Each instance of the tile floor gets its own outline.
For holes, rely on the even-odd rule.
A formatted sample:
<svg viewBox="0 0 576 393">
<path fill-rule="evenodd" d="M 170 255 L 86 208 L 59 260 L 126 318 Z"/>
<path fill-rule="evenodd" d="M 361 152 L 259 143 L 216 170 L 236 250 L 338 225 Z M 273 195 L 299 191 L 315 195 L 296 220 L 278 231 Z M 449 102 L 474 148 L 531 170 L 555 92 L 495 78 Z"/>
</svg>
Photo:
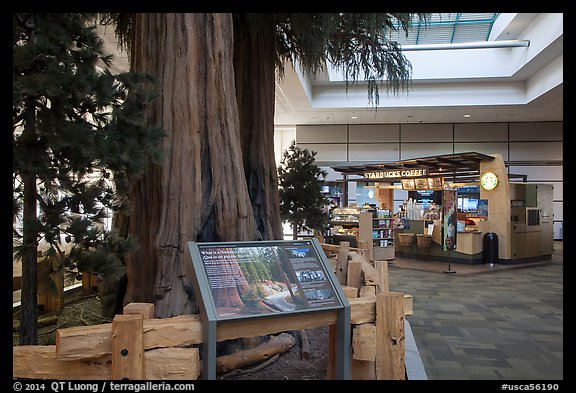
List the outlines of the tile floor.
<svg viewBox="0 0 576 393">
<path fill-rule="evenodd" d="M 407 317 L 425 369 L 428 380 L 563 380 L 563 261 L 562 242 L 556 242 L 552 259 L 544 263 L 530 264 L 523 266 L 513 265 L 475 266 L 452 264 L 451 268 L 456 274 L 446 274 L 447 264 L 427 265 L 426 270 L 421 266 L 427 262 L 398 259 L 389 264 L 390 290 L 413 295 L 414 315 Z"/>
</svg>

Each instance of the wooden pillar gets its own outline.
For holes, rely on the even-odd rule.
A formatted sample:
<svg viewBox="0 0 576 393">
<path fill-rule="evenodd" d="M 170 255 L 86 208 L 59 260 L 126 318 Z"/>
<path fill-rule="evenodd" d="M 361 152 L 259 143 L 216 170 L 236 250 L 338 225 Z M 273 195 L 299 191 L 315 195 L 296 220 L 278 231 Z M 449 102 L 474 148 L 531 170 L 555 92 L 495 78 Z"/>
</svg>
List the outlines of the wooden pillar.
<svg viewBox="0 0 576 393">
<path fill-rule="evenodd" d="M 372 257 L 368 241 L 364 240 L 358 240 L 358 253 L 362 256 L 368 261 L 372 260 Z"/>
<path fill-rule="evenodd" d="M 39 262 L 37 266 L 37 305 L 42 307 L 44 312 L 61 312 L 64 307 L 64 271 L 62 267 L 55 269 L 52 259 L 46 258 Z"/>
<path fill-rule="evenodd" d="M 155 309 L 153 303 L 142 303 L 134 302 L 126 305 L 123 309 L 123 315 L 137 314 L 142 315 L 144 320 L 154 319 L 154 315 Z"/>
<path fill-rule="evenodd" d="M 374 266 L 377 272 L 378 279 L 376 287 L 376 293 L 382 293 L 389 292 L 388 268 L 388 261 L 384 260 L 385 261 L 374 261 Z"/>
<path fill-rule="evenodd" d="M 88 292 L 94 290 L 98 290 L 98 283 L 96 275 L 94 275 L 88 272 L 82 272 L 82 288 L 83 290 Z"/>
<path fill-rule="evenodd" d="M 350 242 L 346 241 L 340 242 L 340 247 L 337 258 L 335 274 L 337 278 L 341 285 L 347 285 L 348 256 L 350 249 Z"/>
<path fill-rule="evenodd" d="M 376 378 L 379 380 L 402 380 L 406 379 L 405 368 L 405 346 L 404 323 L 404 316 L 403 305 L 404 297 L 402 293 L 392 292 L 381 293 L 376 296 Z"/>
<path fill-rule="evenodd" d="M 127 315 L 116 315 L 112 323 L 112 380 L 141 380 L 145 379 L 144 358 L 143 333 L 143 314 L 129 314 Z"/>
<path fill-rule="evenodd" d="M 348 262 L 347 280 L 346 285 L 349 286 L 354 287 L 358 289 L 362 286 L 362 262 L 357 260 L 357 261 L 352 260 Z"/>
</svg>

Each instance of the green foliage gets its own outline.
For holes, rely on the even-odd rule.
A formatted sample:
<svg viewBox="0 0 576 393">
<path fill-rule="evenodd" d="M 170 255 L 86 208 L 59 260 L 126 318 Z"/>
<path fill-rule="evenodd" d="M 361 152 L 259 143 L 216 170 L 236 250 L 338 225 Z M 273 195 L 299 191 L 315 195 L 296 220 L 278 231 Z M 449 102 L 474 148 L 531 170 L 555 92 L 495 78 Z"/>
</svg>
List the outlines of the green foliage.
<svg viewBox="0 0 576 393">
<path fill-rule="evenodd" d="M 308 230 L 321 230 L 328 220 L 328 216 L 323 209 L 328 202 L 322 193 L 326 172 L 314 164 L 316 152 L 299 148 L 293 140 L 290 147 L 284 151 L 282 160 L 278 170 L 279 180 L 280 213 L 282 219 L 296 225 L 295 231 Z"/>
<path fill-rule="evenodd" d="M 397 42 L 390 40 L 390 32 L 403 30 L 407 35 L 414 19 L 427 21 L 428 14 L 422 13 L 282 13 L 278 14 L 251 14 L 249 20 L 256 31 L 268 18 L 274 18 L 276 27 L 276 51 L 277 67 L 282 76 L 284 65 L 290 62 L 313 74 L 326 69 L 327 62 L 331 63 L 338 69 L 343 70 L 347 88 L 350 83 L 356 83 L 363 78 L 368 83 L 368 99 L 377 106 L 379 102 L 379 87 L 383 87 L 386 92 L 391 91 L 395 93 L 408 88 L 412 71 L 410 63 L 403 54 Z"/>
<path fill-rule="evenodd" d="M 368 99 L 377 106 L 379 102 L 379 90 L 381 86 L 386 91 L 396 93 L 409 87 L 412 69 L 397 43 L 389 39 L 391 32 L 404 31 L 407 35 L 414 21 L 427 21 L 430 13 L 248 13 L 234 15 L 236 22 L 245 24 L 255 37 L 261 34 L 275 34 L 275 55 L 276 67 L 282 77 L 286 64 L 292 63 L 313 74 L 325 70 L 327 62 L 331 62 L 337 69 L 343 69 L 347 87 L 363 79 L 368 83 Z M 101 15 L 101 24 L 114 24 L 118 42 L 129 49 L 133 15 L 125 13 L 109 13 Z"/>
<path fill-rule="evenodd" d="M 162 128 L 148 126 L 144 111 L 157 95 L 152 91 L 154 82 L 149 75 L 129 73 L 112 75 L 107 68 L 113 58 L 103 52 L 103 43 L 95 29 L 95 14 L 56 13 L 34 14 L 15 13 L 13 17 L 13 209 L 14 220 L 21 214 L 25 191 L 25 179 L 35 179 L 37 186 L 32 192 L 39 210 L 34 218 L 26 217 L 22 224 L 22 232 L 36 239 L 36 246 L 42 239 L 49 245 L 45 255 L 57 253 L 63 258 L 65 266 L 95 273 L 108 277 L 116 277 L 123 274 L 122 257 L 135 247 L 135 242 L 105 229 L 104 221 L 116 206 L 117 194 L 128 192 L 130 185 L 160 153 L 158 142 L 163 135 Z M 16 242 L 14 249 L 16 257 L 20 257 L 30 245 Z M 67 252 L 62 243 L 71 243 L 72 248 Z M 18 240 L 23 234 L 15 229 L 15 236 Z"/>
</svg>

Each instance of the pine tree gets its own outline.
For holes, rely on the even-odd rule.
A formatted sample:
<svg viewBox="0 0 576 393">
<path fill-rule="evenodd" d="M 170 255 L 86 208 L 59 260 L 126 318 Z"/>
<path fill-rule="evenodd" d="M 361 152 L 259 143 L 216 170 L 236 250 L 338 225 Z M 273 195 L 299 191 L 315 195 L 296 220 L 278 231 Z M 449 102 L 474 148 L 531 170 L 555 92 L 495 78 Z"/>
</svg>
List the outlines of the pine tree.
<svg viewBox="0 0 576 393">
<path fill-rule="evenodd" d="M 291 223 L 293 230 L 293 238 L 297 239 L 298 232 L 302 230 L 322 230 L 328 219 L 327 215 L 323 208 L 328 202 L 322 193 L 326 172 L 314 164 L 316 152 L 299 148 L 293 140 L 290 147 L 284 151 L 280 167 L 278 168 L 279 176 L 279 186 L 280 210 L 282 219 Z"/>
<path fill-rule="evenodd" d="M 121 238 L 116 232 L 107 230 L 103 221 L 112 209 L 118 208 L 116 192 L 127 192 L 131 181 L 142 172 L 149 162 L 158 156 L 157 142 L 163 134 L 161 128 L 145 126 L 144 110 L 155 97 L 150 90 L 152 81 L 149 76 L 127 73 L 113 76 L 108 70 L 112 57 L 104 53 L 102 40 L 96 33 L 93 14 L 54 13 L 40 14 L 14 13 L 13 18 L 13 221 L 23 223 L 14 227 L 14 258 L 22 258 L 22 283 L 20 345 L 37 344 L 37 320 L 38 316 L 36 275 L 39 243 L 46 242 L 46 248 L 40 257 L 51 258 L 70 271 L 93 273 L 104 279 L 112 279 L 124 274 L 122 257 L 135 248 L 134 240 Z"/>
</svg>

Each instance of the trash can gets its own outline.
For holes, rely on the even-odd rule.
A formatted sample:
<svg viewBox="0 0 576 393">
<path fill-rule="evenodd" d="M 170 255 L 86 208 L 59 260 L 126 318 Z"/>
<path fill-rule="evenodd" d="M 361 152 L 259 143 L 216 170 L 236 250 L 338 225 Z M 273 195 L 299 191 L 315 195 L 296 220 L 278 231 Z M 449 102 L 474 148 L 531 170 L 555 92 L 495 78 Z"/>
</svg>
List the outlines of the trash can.
<svg viewBox="0 0 576 393">
<path fill-rule="evenodd" d="M 498 238 L 497 233 L 489 232 L 483 235 L 483 245 L 482 262 L 486 264 L 497 264 L 499 260 L 499 253 Z"/>
</svg>

